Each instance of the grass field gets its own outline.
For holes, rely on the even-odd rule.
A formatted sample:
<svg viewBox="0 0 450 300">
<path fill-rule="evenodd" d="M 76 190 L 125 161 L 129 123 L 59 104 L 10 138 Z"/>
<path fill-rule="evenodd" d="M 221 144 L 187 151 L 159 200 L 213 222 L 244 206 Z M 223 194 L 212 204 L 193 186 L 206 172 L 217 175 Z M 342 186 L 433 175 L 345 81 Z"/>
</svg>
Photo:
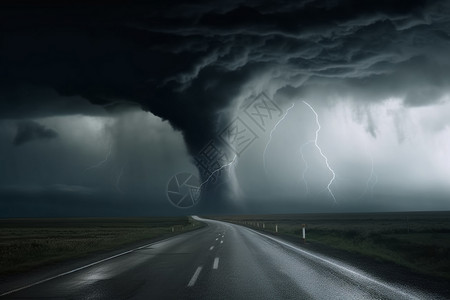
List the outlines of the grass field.
<svg viewBox="0 0 450 300">
<path fill-rule="evenodd" d="M 293 237 L 301 238 L 301 225 L 306 224 L 306 235 L 307 241 L 317 243 L 382 260 L 396 263 L 418 272 L 450 279 L 450 212 L 412 212 L 408 213 L 375 213 L 353 214 L 316 214 L 294 215 L 238 216 L 223 217 L 218 218 L 275 233 L 275 225 L 278 225 L 278 234 Z"/>
<path fill-rule="evenodd" d="M 203 224 L 187 217 L 178 217 L 174 218 L 101 218 L 57 219 L 0 219 L 0 274 L 7 274 L 29 270 L 38 266 L 45 265 L 69 259 L 83 257 L 94 252 L 113 250 L 135 242 L 170 235 L 197 228 Z"/>
</svg>

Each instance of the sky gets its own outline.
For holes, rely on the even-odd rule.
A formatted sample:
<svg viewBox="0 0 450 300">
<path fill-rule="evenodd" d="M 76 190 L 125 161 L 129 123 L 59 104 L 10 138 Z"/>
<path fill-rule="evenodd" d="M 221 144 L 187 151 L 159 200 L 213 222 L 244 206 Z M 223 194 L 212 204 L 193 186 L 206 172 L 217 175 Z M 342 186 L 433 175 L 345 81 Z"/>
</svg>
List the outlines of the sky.
<svg viewBox="0 0 450 300">
<path fill-rule="evenodd" d="M 450 6 L 449 1 L 365 1 L 347 0 L 259 1 L 104 2 L 100 1 L 2 1 L 0 12 L 0 217 L 133 216 L 202 214 L 413 211 L 450 209 Z"/>
</svg>

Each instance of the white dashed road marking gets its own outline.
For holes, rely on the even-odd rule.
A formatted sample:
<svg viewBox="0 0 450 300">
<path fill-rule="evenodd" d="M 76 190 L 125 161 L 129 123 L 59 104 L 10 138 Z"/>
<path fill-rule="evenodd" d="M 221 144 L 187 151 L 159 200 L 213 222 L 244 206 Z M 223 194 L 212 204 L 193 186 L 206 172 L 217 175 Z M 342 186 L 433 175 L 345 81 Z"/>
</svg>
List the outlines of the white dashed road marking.
<svg viewBox="0 0 450 300">
<path fill-rule="evenodd" d="M 213 268 L 214 269 L 218 269 L 219 261 L 219 257 L 217 257 L 214 259 Z"/>
<path fill-rule="evenodd" d="M 202 266 L 199 266 L 196 270 L 192 277 L 187 286 L 190 287 L 194 286 L 199 275 L 202 269 Z"/>
</svg>

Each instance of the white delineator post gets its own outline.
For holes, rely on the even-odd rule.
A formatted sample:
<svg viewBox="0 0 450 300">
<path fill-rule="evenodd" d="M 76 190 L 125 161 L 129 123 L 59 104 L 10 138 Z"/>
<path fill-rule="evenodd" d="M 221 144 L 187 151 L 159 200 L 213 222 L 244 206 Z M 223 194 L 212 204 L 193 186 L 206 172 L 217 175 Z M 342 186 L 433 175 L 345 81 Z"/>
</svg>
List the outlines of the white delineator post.
<svg viewBox="0 0 450 300">
<path fill-rule="evenodd" d="M 276 223 L 275 228 L 276 233 L 278 233 L 278 225 Z"/>
<path fill-rule="evenodd" d="M 306 232 L 305 227 L 306 229 L 306 224 L 302 224 L 302 236 L 303 242 L 305 242 L 306 236 Z"/>
</svg>

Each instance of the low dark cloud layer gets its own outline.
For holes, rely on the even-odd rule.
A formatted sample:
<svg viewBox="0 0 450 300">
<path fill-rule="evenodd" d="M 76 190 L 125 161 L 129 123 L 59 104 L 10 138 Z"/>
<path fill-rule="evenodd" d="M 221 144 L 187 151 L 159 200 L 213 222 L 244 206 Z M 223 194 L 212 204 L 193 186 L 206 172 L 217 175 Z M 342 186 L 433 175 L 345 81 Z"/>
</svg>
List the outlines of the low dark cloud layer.
<svg viewBox="0 0 450 300">
<path fill-rule="evenodd" d="M 304 1 L 234 1 L 218 2 L 202 1 L 190 2 L 136 1 L 104 3 L 100 1 L 83 2 L 67 1 L 62 4 L 52 1 L 4 1 L 0 6 L 0 119 L 28 119 L 75 114 L 98 115 L 125 110 L 136 106 L 165 120 L 182 133 L 189 153 L 194 157 L 232 119 L 234 110 L 247 98 L 264 92 L 281 103 L 307 98 L 316 103 L 332 103 L 347 97 L 362 107 L 367 104 L 380 103 L 389 98 L 399 98 L 405 107 L 431 106 L 441 103 L 450 90 L 450 58 L 447 53 L 450 48 L 450 6 L 448 1 L 359 1 L 355 0 L 331 1 L 308 0 Z M 39 138 L 51 137 L 56 134 L 29 121 L 26 129 L 23 124 L 14 140 L 17 145 Z M 369 111 L 361 110 L 366 129 L 373 138 L 377 138 L 377 127 Z"/>
<path fill-rule="evenodd" d="M 28 100 L 20 99 L 11 100 L 11 92 L 27 86 L 40 86 L 57 90 L 62 96 L 80 96 L 98 105 L 109 105 L 118 101 L 135 101 L 144 109 L 170 121 L 173 126 L 183 131 L 191 151 L 195 153 L 214 133 L 218 114 L 229 106 L 247 83 L 263 74 L 273 74 L 271 78 L 284 78 L 283 83 L 275 89 L 288 88 L 291 94 L 305 94 L 320 87 L 327 86 L 326 92 L 362 96 L 366 99 L 380 100 L 393 95 L 404 96 L 407 105 L 423 105 L 437 101 L 449 85 L 447 73 L 449 66 L 448 56 L 449 34 L 447 29 L 449 18 L 447 2 L 418 0 L 399 3 L 390 1 L 348 1 L 308 1 L 273 3 L 259 2 L 218 4 L 210 2 L 190 4 L 186 2 L 142 4 L 138 2 L 103 6 L 99 3 L 81 4 L 24 4 L 20 1 L 10 5 L 3 4 L 1 16 L 2 37 L 1 58 L 2 112 L 5 116 L 18 117 L 28 112 Z M 73 103 L 62 103 L 77 112 L 77 106 Z M 39 99 L 42 105 L 55 99 Z M 80 107 L 85 104 L 78 100 Z"/>
<path fill-rule="evenodd" d="M 26 143 L 31 142 L 37 140 L 49 140 L 54 139 L 58 137 L 58 133 L 54 130 L 46 127 L 36 122 L 32 121 L 22 121 L 17 124 L 17 132 L 12 143 L 16 146 L 20 146 Z"/>
</svg>

